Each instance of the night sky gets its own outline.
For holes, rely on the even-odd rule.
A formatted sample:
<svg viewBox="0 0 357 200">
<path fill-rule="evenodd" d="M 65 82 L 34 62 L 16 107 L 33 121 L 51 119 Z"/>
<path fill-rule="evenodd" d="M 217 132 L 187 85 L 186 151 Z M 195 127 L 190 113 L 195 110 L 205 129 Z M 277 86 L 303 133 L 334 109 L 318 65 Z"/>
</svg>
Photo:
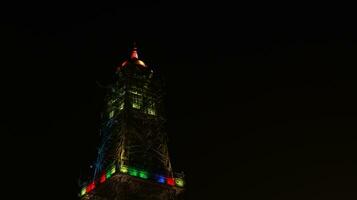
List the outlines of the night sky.
<svg viewBox="0 0 357 200">
<path fill-rule="evenodd" d="M 222 1 L 214 3 L 197 4 L 181 1 L 168 3 L 136 1 L 132 3 L 76 2 L 32 2 L 2 5 L 0 42 L 2 51 L 0 60 L 1 94 L 1 152 L 2 181 L 14 200 L 30 196 L 36 199 L 77 199 L 78 178 L 86 174 L 95 158 L 99 137 L 100 114 L 104 104 L 105 86 L 111 83 L 116 66 L 126 59 L 133 41 L 137 42 L 140 58 L 159 71 L 166 84 L 169 146 L 174 171 L 185 171 L 187 183 L 187 199 L 239 199 L 243 200 L 268 199 L 284 200 L 319 199 L 357 199 L 357 125 L 357 82 L 355 70 L 357 62 L 356 25 L 353 7 L 349 5 L 295 2 L 291 3 L 256 2 L 235 4 Z"/>
</svg>

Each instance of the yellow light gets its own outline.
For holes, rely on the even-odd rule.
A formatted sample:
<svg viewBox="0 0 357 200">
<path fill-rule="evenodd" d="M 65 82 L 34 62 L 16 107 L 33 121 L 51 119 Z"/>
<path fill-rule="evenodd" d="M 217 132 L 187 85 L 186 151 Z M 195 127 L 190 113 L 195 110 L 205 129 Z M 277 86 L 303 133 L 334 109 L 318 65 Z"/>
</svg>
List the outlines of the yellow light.
<svg viewBox="0 0 357 200">
<path fill-rule="evenodd" d="M 116 171 L 116 169 L 114 165 L 111 169 L 111 174 L 114 174 Z"/>
<path fill-rule="evenodd" d="M 140 96 L 142 96 L 142 94 L 134 90 L 129 91 L 133 94 Z"/>
<path fill-rule="evenodd" d="M 114 115 L 114 111 L 111 111 L 109 114 L 109 118 L 112 118 Z"/>
<path fill-rule="evenodd" d="M 154 109 L 152 108 L 148 108 L 148 114 L 153 115 L 157 114 L 156 113 Z"/>
<path fill-rule="evenodd" d="M 144 67 L 146 67 L 146 65 L 143 61 L 139 60 L 138 59 L 135 63 Z"/>
<path fill-rule="evenodd" d="M 184 180 L 181 178 L 175 178 L 175 182 L 177 186 L 182 187 L 184 186 Z"/>
<path fill-rule="evenodd" d="M 139 104 L 135 102 L 133 102 L 132 105 L 133 108 L 140 109 L 140 104 Z"/>
<path fill-rule="evenodd" d="M 120 105 L 119 110 L 122 110 L 124 107 L 124 103 L 123 101 Z"/>
<path fill-rule="evenodd" d="M 120 172 L 125 173 L 129 172 L 128 171 L 128 167 L 124 165 L 123 164 L 120 168 Z"/>
<path fill-rule="evenodd" d="M 82 196 L 86 194 L 86 187 L 83 187 L 80 194 Z"/>
</svg>

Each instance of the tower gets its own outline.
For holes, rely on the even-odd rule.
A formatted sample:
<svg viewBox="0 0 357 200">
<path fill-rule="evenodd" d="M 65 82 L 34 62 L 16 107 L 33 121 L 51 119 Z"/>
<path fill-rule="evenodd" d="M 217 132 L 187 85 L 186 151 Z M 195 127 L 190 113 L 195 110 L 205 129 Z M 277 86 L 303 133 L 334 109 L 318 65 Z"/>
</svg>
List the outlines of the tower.
<svg viewBox="0 0 357 200">
<path fill-rule="evenodd" d="M 80 198 L 84 200 L 144 200 L 148 199 L 153 200 L 167 200 L 182 199 L 184 180 L 183 174 L 174 173 L 171 166 L 167 144 L 167 136 L 165 130 L 165 117 L 163 107 L 163 90 L 161 82 L 157 75 L 150 66 L 146 65 L 138 56 L 138 51 L 135 45 L 134 45 L 127 60 L 122 63 L 117 69 L 114 82 L 107 93 L 105 110 L 102 114 L 101 135 L 101 142 L 98 148 L 98 153 L 94 168 L 94 173 L 90 180 L 80 188 Z"/>
</svg>

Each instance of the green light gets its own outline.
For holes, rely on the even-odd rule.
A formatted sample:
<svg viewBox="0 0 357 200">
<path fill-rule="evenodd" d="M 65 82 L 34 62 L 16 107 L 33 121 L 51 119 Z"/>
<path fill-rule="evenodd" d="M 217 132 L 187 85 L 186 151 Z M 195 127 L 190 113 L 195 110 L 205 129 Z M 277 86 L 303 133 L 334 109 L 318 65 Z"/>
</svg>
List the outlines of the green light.
<svg viewBox="0 0 357 200">
<path fill-rule="evenodd" d="M 134 176 L 138 176 L 138 171 L 135 169 L 129 169 L 129 175 Z"/>
<path fill-rule="evenodd" d="M 113 166 L 110 171 L 111 173 L 111 175 L 115 173 L 116 172 L 116 168 L 117 167 Z"/>
<path fill-rule="evenodd" d="M 121 166 L 120 167 L 120 172 L 124 173 L 128 173 L 128 167 L 124 165 L 123 165 Z"/>
<path fill-rule="evenodd" d="M 184 180 L 181 178 L 176 178 L 175 181 L 176 185 L 180 187 L 183 187 L 184 185 Z"/>
<path fill-rule="evenodd" d="M 111 171 L 108 171 L 106 174 L 106 179 L 109 179 L 110 178 L 112 174 L 111 175 Z"/>
<path fill-rule="evenodd" d="M 80 194 L 82 196 L 86 194 L 86 187 L 83 187 Z"/>
<path fill-rule="evenodd" d="M 144 171 L 140 171 L 139 173 L 139 177 L 144 179 L 148 179 L 148 172 Z"/>
</svg>

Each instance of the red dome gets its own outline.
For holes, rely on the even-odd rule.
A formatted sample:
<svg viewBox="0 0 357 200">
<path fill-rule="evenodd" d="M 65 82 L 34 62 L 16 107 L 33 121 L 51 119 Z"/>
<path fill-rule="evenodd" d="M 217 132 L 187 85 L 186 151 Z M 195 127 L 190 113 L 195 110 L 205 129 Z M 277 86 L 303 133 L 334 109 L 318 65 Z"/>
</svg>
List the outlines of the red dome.
<svg viewBox="0 0 357 200">
<path fill-rule="evenodd" d="M 137 49 L 134 45 L 134 47 L 131 51 L 129 60 L 125 60 L 121 65 L 119 68 L 120 69 L 126 66 L 127 64 L 132 63 L 133 63 L 142 67 L 145 67 L 146 69 L 147 66 L 143 61 L 138 59 L 138 54 Z"/>
</svg>

